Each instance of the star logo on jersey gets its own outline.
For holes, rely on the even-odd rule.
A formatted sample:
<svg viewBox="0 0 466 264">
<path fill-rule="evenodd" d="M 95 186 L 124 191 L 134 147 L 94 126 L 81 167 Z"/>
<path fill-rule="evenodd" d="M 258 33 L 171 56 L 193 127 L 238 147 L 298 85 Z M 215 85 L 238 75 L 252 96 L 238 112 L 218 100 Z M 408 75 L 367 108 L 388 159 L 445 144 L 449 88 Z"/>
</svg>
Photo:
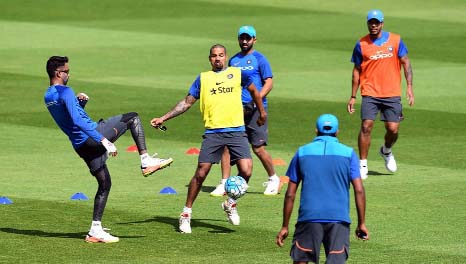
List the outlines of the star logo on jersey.
<svg viewBox="0 0 466 264">
<path fill-rule="evenodd" d="M 210 91 L 211 95 L 215 95 L 217 91 L 215 88 L 212 88 Z"/>
</svg>

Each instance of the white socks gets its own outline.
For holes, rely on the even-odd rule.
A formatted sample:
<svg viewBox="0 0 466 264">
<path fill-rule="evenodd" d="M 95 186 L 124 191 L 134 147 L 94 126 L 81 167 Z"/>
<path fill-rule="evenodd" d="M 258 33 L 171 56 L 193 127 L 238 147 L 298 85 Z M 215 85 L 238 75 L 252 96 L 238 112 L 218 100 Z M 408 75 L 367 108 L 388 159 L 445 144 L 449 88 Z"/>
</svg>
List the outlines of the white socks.
<svg viewBox="0 0 466 264">
<path fill-rule="evenodd" d="M 360 166 L 365 167 L 367 167 L 367 159 L 362 159 L 364 160 L 360 160 Z"/>
<path fill-rule="evenodd" d="M 189 208 L 185 206 L 183 209 L 183 213 L 186 213 L 191 214 L 192 212 L 192 208 Z"/>
<path fill-rule="evenodd" d="M 391 153 L 391 148 L 386 148 L 384 144 L 382 147 L 382 150 L 383 154 L 387 154 Z"/>
<path fill-rule="evenodd" d="M 91 227 L 90 230 L 91 233 L 97 233 L 103 231 L 101 223 L 101 221 L 92 221 Z"/>
</svg>

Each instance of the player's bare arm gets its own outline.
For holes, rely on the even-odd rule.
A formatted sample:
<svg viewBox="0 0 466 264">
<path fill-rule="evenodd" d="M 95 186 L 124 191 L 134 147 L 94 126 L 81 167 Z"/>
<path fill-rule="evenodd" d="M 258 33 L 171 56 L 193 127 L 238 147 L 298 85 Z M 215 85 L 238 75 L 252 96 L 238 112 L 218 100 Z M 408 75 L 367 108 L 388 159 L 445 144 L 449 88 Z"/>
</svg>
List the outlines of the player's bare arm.
<svg viewBox="0 0 466 264">
<path fill-rule="evenodd" d="M 355 231 L 356 235 L 358 239 L 367 240 L 369 240 L 370 237 L 369 232 L 365 224 L 365 215 L 366 203 L 365 192 L 362 180 L 361 178 L 357 178 L 357 179 L 352 180 L 352 184 L 354 192 L 355 201 L 358 219 L 358 225 Z"/>
<path fill-rule="evenodd" d="M 284 245 L 284 240 L 287 238 L 288 234 L 288 230 L 289 222 L 292 212 L 298 186 L 299 185 L 295 183 L 290 181 L 286 192 L 284 200 L 283 213 L 282 227 L 278 234 L 277 235 L 276 240 L 276 244 L 281 247 Z"/>
<path fill-rule="evenodd" d="M 355 110 L 354 105 L 356 101 L 356 97 L 359 86 L 359 81 L 360 77 L 361 67 L 355 65 L 353 69 L 352 76 L 352 86 L 350 98 L 347 105 L 347 110 L 350 114 L 354 113 L 356 109 Z"/>
<path fill-rule="evenodd" d="M 253 99 L 255 104 L 259 111 L 260 115 L 260 116 L 257 121 L 257 124 L 260 126 L 264 125 L 267 117 L 267 113 L 263 105 L 262 98 L 256 87 L 252 82 L 247 88 Z"/>
<path fill-rule="evenodd" d="M 412 67 L 409 59 L 408 56 L 403 56 L 400 60 L 404 70 L 405 80 L 406 78 L 407 88 L 406 95 L 410 106 L 414 105 L 414 95 L 412 85 L 413 87 L 413 76 Z"/>
<path fill-rule="evenodd" d="M 273 87 L 273 79 L 271 78 L 266 78 L 264 81 L 264 83 L 261 91 L 260 92 L 260 96 L 263 98 L 267 96 L 269 94 Z"/>
<path fill-rule="evenodd" d="M 154 128 L 158 128 L 159 126 L 163 124 L 163 122 L 173 118 L 187 111 L 187 110 L 198 100 L 191 95 L 189 93 L 185 98 L 176 104 L 171 110 L 161 117 L 151 119 L 151 124 Z"/>
</svg>

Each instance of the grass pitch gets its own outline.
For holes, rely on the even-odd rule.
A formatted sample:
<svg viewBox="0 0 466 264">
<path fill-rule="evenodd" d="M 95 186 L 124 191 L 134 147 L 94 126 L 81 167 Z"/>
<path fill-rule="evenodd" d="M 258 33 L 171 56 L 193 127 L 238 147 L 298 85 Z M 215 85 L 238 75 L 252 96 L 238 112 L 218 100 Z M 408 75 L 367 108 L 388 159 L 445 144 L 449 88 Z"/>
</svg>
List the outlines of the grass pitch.
<svg viewBox="0 0 466 264">
<path fill-rule="evenodd" d="M 464 125 L 466 118 L 465 90 L 466 54 L 461 46 L 466 40 L 466 5 L 461 0 L 431 1 L 379 1 L 375 7 L 372 1 L 265 1 L 128 1 L 124 0 L 82 1 L 0 1 L 0 32 L 3 37 L 0 46 L 0 128 L 2 136 L 0 143 L 0 196 L 8 196 L 15 203 L 0 206 L 0 263 L 80 263 L 84 262 L 117 263 L 289 263 L 290 238 L 284 248 L 277 248 L 273 241 L 280 227 L 283 196 L 267 197 L 261 194 L 266 175 L 257 158 L 249 192 L 240 202 L 241 227 L 229 225 L 220 207 L 221 199 L 208 196 L 220 178 L 220 166 L 214 166 L 193 208 L 193 234 L 185 235 L 176 232 L 178 216 L 184 204 L 188 182 L 194 172 L 198 157 L 183 154 L 189 147 L 199 147 L 203 130 L 197 105 L 183 116 L 167 122 L 168 132 L 153 131 L 149 126 L 150 118 L 163 114 L 182 98 L 198 73 L 209 69 L 208 50 L 212 44 L 223 43 L 231 56 L 237 51 L 236 32 L 240 25 L 253 24 L 259 34 L 256 48 L 269 58 L 274 72 L 274 88 L 269 97 L 270 139 L 269 150 L 273 157 L 289 161 L 297 147 L 313 139 L 314 121 L 322 113 L 329 112 L 338 115 L 341 125 L 340 141 L 356 148 L 360 120 L 358 114 L 348 115 L 345 110 L 350 91 L 352 65 L 349 61 L 354 43 L 367 32 L 364 19 L 368 9 L 379 8 L 385 12 L 385 30 L 400 33 L 408 47 L 414 73 L 415 107 L 405 106 L 406 121 L 402 122 L 399 140 L 394 149 L 400 171 L 393 175 L 387 173 L 377 152 L 383 137 L 383 124 L 376 124 L 369 159 L 369 179 L 365 181 L 367 197 L 367 225 L 371 232 L 371 241 L 356 241 L 352 236 L 349 263 L 466 263 L 464 177 L 466 166 Z M 51 119 L 43 103 L 43 94 L 48 85 L 45 67 L 46 58 L 56 54 L 70 56 L 71 77 L 69 85 L 90 95 L 91 99 L 86 109 L 95 120 L 130 111 L 139 112 L 145 125 L 149 150 L 175 159 L 172 166 L 148 178 L 141 177 L 137 154 L 123 151 L 132 144 L 130 136 L 124 136 L 116 143 L 121 155 L 109 161 L 113 186 L 102 224 L 122 239 L 116 244 L 87 244 L 82 241 L 90 224 L 96 183 L 65 137 Z M 70 201 L 71 194 L 84 192 L 90 201 Z M 162 195 L 158 192 L 167 185 L 177 190 L 178 195 Z M 276 166 L 277 174 L 284 175 L 287 166 Z M 355 221 L 355 211 L 352 204 L 352 216 Z"/>
</svg>

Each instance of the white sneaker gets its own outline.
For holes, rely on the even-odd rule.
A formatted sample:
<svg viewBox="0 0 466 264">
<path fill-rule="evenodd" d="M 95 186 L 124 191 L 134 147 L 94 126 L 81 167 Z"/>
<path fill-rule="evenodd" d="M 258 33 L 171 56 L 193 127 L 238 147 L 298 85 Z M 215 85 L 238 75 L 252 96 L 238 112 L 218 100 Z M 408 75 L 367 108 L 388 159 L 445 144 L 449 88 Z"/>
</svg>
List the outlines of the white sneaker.
<svg viewBox="0 0 466 264">
<path fill-rule="evenodd" d="M 238 204 L 234 203 L 236 204 L 229 204 L 228 201 L 226 201 L 222 203 L 222 207 L 225 212 L 227 215 L 229 222 L 233 225 L 240 225 L 240 217 L 237 211 L 236 205 Z"/>
<path fill-rule="evenodd" d="M 191 233 L 191 224 L 190 226 L 191 218 L 191 214 L 187 213 L 183 213 L 180 215 L 179 222 L 179 231 L 182 233 Z"/>
<path fill-rule="evenodd" d="M 361 165 L 360 163 L 360 173 L 361 179 L 365 180 L 366 179 L 368 178 L 368 166 L 366 165 Z"/>
<path fill-rule="evenodd" d="M 264 192 L 264 195 L 277 195 L 279 192 L 280 180 L 278 176 L 272 176 L 268 181 L 263 183 L 263 186 L 266 186 L 266 188 Z"/>
<path fill-rule="evenodd" d="M 226 194 L 225 191 L 225 186 L 222 180 L 219 185 L 217 185 L 215 189 L 210 193 L 210 196 L 220 197 Z"/>
<path fill-rule="evenodd" d="M 394 156 L 391 151 L 389 154 L 383 153 L 383 145 L 380 149 L 379 154 L 384 158 L 385 162 L 385 166 L 388 171 L 393 173 L 397 171 L 397 165 Z"/>
<path fill-rule="evenodd" d="M 86 235 L 85 241 L 89 243 L 111 243 L 118 242 L 119 240 L 119 238 L 108 233 L 102 230 L 97 232 L 90 231 L 87 236 Z"/>
<path fill-rule="evenodd" d="M 147 157 L 142 160 L 141 165 L 141 170 L 144 177 L 147 177 L 152 174 L 158 170 L 165 168 L 168 166 L 170 166 L 173 161 L 173 159 L 172 158 L 164 159 L 151 157 Z"/>
</svg>

